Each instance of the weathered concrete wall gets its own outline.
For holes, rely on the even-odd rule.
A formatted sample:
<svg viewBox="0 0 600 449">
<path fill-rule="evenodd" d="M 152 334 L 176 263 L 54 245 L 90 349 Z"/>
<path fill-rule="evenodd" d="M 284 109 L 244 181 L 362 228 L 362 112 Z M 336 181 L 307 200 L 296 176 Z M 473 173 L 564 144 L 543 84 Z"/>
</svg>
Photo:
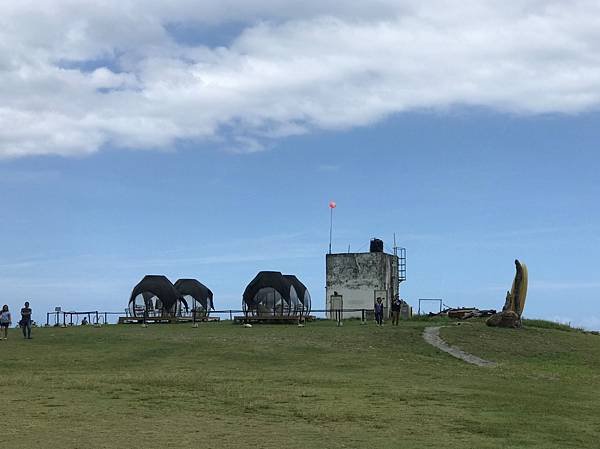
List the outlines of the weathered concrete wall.
<svg viewBox="0 0 600 449">
<path fill-rule="evenodd" d="M 376 296 L 385 296 L 384 305 L 386 309 L 386 315 L 389 311 L 389 305 L 396 291 L 395 283 L 396 275 L 393 270 L 397 267 L 394 261 L 395 256 L 383 253 L 345 253 L 341 254 L 326 254 L 326 301 L 329 308 L 329 297 L 335 293 L 343 296 L 343 309 L 354 308 L 372 309 Z M 345 313 L 343 317 L 361 316 L 360 312 L 354 313 Z"/>
</svg>

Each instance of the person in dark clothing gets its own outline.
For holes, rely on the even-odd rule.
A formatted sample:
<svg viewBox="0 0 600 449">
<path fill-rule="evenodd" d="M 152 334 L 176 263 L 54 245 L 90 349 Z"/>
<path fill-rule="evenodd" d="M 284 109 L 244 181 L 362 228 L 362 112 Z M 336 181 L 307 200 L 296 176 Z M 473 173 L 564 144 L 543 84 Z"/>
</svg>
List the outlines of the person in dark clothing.
<svg viewBox="0 0 600 449">
<path fill-rule="evenodd" d="M 32 323 L 31 318 L 32 310 L 29 306 L 29 302 L 24 302 L 24 306 L 21 310 L 21 318 L 20 325 L 22 329 L 23 335 L 24 338 L 31 339 L 31 331 Z"/>
<path fill-rule="evenodd" d="M 391 305 L 392 317 L 392 325 L 398 325 L 399 323 L 399 319 L 402 303 L 402 302 L 398 296 L 397 295 Z"/>
<path fill-rule="evenodd" d="M 378 325 L 381 326 L 383 325 L 383 312 L 384 306 L 383 308 L 382 298 L 378 297 L 374 306 L 375 318 Z"/>
</svg>

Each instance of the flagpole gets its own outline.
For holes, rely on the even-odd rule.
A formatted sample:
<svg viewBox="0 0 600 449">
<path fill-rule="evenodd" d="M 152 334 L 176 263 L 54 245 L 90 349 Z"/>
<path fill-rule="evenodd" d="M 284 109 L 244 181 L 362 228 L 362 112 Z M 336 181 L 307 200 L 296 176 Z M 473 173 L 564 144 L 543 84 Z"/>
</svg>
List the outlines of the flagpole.
<svg viewBox="0 0 600 449">
<path fill-rule="evenodd" d="M 329 243 L 329 254 L 333 253 L 332 252 L 332 233 L 333 213 L 333 209 L 336 208 L 336 204 L 333 200 L 329 202 L 330 214 L 330 224 Z"/>
<path fill-rule="evenodd" d="M 332 252 L 332 227 L 333 211 L 333 207 L 330 207 L 330 233 L 329 238 L 329 254 L 333 253 Z"/>
</svg>

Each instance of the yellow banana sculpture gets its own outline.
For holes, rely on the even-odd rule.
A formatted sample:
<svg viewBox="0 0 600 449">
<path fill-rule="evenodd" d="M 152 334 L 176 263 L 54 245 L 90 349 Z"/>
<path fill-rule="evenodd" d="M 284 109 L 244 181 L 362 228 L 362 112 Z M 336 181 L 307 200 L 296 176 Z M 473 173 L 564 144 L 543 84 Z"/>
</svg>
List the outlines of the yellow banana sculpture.
<svg viewBox="0 0 600 449">
<path fill-rule="evenodd" d="M 516 272 L 510 292 L 507 292 L 507 296 L 505 305 L 503 311 L 509 310 L 515 312 L 520 319 L 525 306 L 528 284 L 528 270 L 526 265 L 518 260 L 515 260 Z"/>
</svg>

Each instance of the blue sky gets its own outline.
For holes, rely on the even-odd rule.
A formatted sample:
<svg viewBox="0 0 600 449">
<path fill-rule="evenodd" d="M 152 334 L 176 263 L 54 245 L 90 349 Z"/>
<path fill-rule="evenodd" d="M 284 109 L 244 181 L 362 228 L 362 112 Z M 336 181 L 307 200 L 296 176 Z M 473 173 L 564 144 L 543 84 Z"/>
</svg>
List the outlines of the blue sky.
<svg viewBox="0 0 600 449">
<path fill-rule="evenodd" d="M 399 114 L 376 125 L 343 132 L 323 132 L 284 139 L 267 152 L 234 154 L 204 145 L 187 144 L 166 152 L 107 151 L 85 158 L 33 157 L 1 162 L 0 173 L 3 206 L 0 218 L 0 234 L 3 298 L 14 307 L 24 298 L 30 298 L 38 315 L 60 304 L 65 309 L 122 310 L 133 285 L 146 273 L 164 273 L 173 279 L 190 276 L 199 278 L 214 290 L 217 308 L 238 308 L 244 287 L 259 269 L 274 269 L 298 274 L 308 285 L 317 308 L 324 305 L 324 257 L 328 242 L 328 199 L 335 199 L 334 251 L 366 250 L 369 238 L 379 236 L 391 247 L 393 232 L 408 252 L 408 279 L 401 292 L 414 305 L 419 297 L 441 297 L 451 306 L 500 307 L 513 275 L 513 258 L 519 258 L 529 265 L 531 281 L 526 315 L 568 321 L 597 328 L 599 217 L 596 200 L 600 194 L 597 175 L 598 114 L 519 118 L 478 110 L 460 110 L 441 115 L 432 113 Z"/>
<path fill-rule="evenodd" d="M 500 308 L 513 277 L 515 257 L 527 263 L 531 272 L 527 314 L 600 329 L 598 262 L 600 243 L 598 199 L 600 80 L 600 3 L 592 0 L 518 0 L 502 3 L 491 0 L 467 0 L 450 8 L 441 0 L 367 0 L 363 2 L 248 0 L 190 2 L 186 0 L 22 1 L 0 2 L 0 299 L 15 308 L 28 297 L 39 321 L 58 304 L 65 309 L 123 310 L 133 285 L 146 273 L 199 278 L 214 290 L 217 308 L 239 308 L 243 288 L 259 270 L 271 269 L 297 274 L 309 286 L 317 308 L 324 305 L 324 256 L 328 244 L 329 200 L 335 200 L 334 250 L 366 250 L 370 237 L 381 237 L 391 248 L 393 233 L 408 252 L 408 279 L 401 292 L 414 306 L 419 297 L 442 297 L 447 305 Z"/>
</svg>

